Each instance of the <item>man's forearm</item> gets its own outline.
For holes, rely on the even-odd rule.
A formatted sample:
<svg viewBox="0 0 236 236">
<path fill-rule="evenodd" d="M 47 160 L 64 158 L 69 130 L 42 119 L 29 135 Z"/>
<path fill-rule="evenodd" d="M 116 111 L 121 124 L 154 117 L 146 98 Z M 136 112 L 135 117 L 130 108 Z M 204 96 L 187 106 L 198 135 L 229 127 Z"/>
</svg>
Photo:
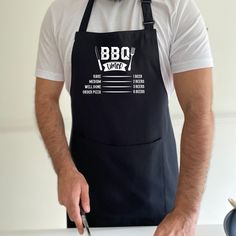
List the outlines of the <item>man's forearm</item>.
<svg viewBox="0 0 236 236">
<path fill-rule="evenodd" d="M 182 133 L 181 142 L 180 174 L 179 178 L 179 182 L 177 190 L 175 208 L 180 209 L 187 214 L 192 214 L 198 216 L 200 205 L 201 199 L 205 188 L 205 184 L 209 167 L 212 145 L 213 134 L 214 128 L 214 116 L 212 111 L 200 113 L 190 112 L 185 115 L 185 120 Z"/>
<path fill-rule="evenodd" d="M 35 105 L 36 115 L 38 126 L 44 142 L 46 148 L 51 158 L 54 170 L 58 174 L 63 170 L 75 168 L 68 146 L 65 134 L 64 124 L 62 116 L 58 102 L 52 99 L 48 98 L 49 99 L 43 98 L 37 98 L 36 96 Z"/>
</svg>

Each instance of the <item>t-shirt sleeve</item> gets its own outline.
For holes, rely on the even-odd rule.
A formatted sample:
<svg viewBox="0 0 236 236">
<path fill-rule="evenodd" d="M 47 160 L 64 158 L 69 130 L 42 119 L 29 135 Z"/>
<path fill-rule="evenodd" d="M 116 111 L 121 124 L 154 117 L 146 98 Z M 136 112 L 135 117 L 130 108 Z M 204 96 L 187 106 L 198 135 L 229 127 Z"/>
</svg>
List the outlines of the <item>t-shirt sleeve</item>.
<svg viewBox="0 0 236 236">
<path fill-rule="evenodd" d="M 213 67 L 213 61 L 209 41 L 208 34 L 208 30 L 199 9 L 194 0 L 179 0 L 175 11 L 171 18 L 172 38 L 170 50 L 170 61 L 172 73 L 184 72 L 185 71 L 209 67 Z"/>
<path fill-rule="evenodd" d="M 58 81 L 64 81 L 63 65 L 57 45 L 55 34 L 53 18 L 52 11 L 52 5 L 51 5 L 44 16 L 41 26 L 40 31 L 39 39 L 37 56 L 35 72 L 35 76 L 38 77 L 51 80 Z"/>
</svg>

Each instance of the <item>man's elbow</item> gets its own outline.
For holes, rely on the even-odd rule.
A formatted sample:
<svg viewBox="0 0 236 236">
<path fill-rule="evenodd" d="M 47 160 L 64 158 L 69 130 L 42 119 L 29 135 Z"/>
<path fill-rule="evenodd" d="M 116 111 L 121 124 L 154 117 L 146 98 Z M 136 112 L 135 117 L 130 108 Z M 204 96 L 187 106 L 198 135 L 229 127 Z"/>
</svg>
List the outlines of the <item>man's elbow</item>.
<svg viewBox="0 0 236 236">
<path fill-rule="evenodd" d="M 201 122 L 205 121 L 209 122 L 214 123 L 214 112 L 211 104 L 207 105 L 200 104 L 196 104 L 192 103 L 184 110 L 184 116 L 186 121 L 196 121 Z"/>
</svg>

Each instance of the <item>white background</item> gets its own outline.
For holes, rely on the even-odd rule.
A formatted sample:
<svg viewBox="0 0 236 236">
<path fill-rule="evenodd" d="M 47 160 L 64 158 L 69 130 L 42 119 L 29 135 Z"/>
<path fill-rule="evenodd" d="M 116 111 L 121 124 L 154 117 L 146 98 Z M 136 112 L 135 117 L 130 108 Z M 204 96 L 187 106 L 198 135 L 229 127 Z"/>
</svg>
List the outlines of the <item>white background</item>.
<svg viewBox="0 0 236 236">
<path fill-rule="evenodd" d="M 23 0 L 19 1 L 7 0 L 0 0 L 0 79 L 1 83 L 0 90 L 0 223 L 0 229 L 20 229 L 61 228 L 66 227 L 66 217 L 64 207 L 60 206 L 57 200 L 57 179 L 41 140 L 36 126 L 34 114 L 34 93 L 35 79 L 33 78 L 37 49 L 39 30 L 42 19 L 51 0 Z M 231 208 L 227 201 L 228 197 L 236 197 L 236 141 L 236 91 L 236 66 L 234 56 L 236 52 L 236 27 L 234 27 L 236 2 L 232 0 L 225 1 L 197 0 L 208 27 L 215 64 L 214 77 L 214 108 L 216 116 L 216 129 L 213 154 L 209 176 L 202 204 L 199 224 L 221 224 L 226 214 Z M 182 124 L 182 117 L 180 109 L 174 95 L 170 103 L 172 116 L 177 142 L 179 141 Z M 61 107 L 65 119 L 66 131 L 69 138 L 70 126 L 70 107 L 69 94 L 64 89 L 61 99 Z"/>
</svg>

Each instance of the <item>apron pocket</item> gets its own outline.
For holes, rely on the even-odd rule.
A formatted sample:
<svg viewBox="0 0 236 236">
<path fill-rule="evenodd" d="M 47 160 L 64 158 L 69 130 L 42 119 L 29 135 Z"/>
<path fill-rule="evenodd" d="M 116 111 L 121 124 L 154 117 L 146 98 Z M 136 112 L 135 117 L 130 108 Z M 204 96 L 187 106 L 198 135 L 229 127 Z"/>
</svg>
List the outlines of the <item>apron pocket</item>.
<svg viewBox="0 0 236 236">
<path fill-rule="evenodd" d="M 90 187 L 90 194 L 91 214 L 109 217 L 148 217 L 155 218 L 165 214 L 164 176 L 163 161 L 163 147 L 161 138 L 145 144 L 130 145 L 126 146 L 122 145 L 118 146 L 100 143 L 89 138 L 79 137 L 77 141 L 78 146 L 76 152 L 72 152 L 72 156 L 78 169 L 85 177 Z"/>
</svg>

